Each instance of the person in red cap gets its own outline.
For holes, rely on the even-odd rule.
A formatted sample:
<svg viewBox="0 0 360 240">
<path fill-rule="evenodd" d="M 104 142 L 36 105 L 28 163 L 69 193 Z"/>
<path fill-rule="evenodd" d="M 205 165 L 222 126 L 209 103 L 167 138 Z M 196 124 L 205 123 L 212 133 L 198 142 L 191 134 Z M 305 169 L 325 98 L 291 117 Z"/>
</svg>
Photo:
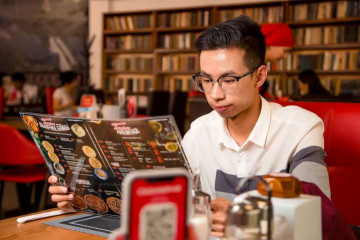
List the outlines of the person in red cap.
<svg viewBox="0 0 360 240">
<path fill-rule="evenodd" d="M 287 56 L 287 52 L 293 47 L 294 43 L 294 38 L 291 30 L 287 24 L 281 23 L 276 23 L 274 24 L 263 24 L 261 27 L 261 31 L 264 35 L 266 46 L 266 52 L 265 61 L 273 62 L 281 59 L 285 59 Z M 276 98 L 268 91 L 269 85 L 268 81 L 265 81 L 261 88 L 259 90 L 261 95 L 267 99 L 273 100 Z"/>
<path fill-rule="evenodd" d="M 291 30 L 287 24 L 281 23 L 277 23 L 275 24 L 263 24 L 261 27 L 261 31 L 264 35 L 267 48 L 265 59 L 267 61 L 275 61 L 281 59 L 286 58 L 288 52 L 294 45 L 294 38 Z"/>
</svg>

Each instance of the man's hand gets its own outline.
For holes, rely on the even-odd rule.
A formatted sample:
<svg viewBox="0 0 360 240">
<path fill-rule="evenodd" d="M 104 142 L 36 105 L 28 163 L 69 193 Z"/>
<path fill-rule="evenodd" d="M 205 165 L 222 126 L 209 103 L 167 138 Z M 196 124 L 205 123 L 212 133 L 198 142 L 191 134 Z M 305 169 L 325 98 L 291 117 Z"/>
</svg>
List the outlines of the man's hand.
<svg viewBox="0 0 360 240">
<path fill-rule="evenodd" d="M 57 207 L 63 210 L 70 210 L 74 208 L 70 205 L 70 201 L 73 200 L 74 196 L 74 194 L 70 193 L 68 193 L 68 189 L 66 187 L 60 186 L 55 186 L 52 184 L 56 184 L 58 181 L 57 177 L 55 176 L 50 176 L 48 179 L 48 181 L 52 186 L 49 187 L 49 193 L 52 194 L 51 199 L 53 201 L 57 203 Z"/>
<path fill-rule="evenodd" d="M 228 200 L 223 198 L 218 198 L 216 199 L 211 201 L 211 208 L 213 212 L 212 214 L 212 218 L 211 235 L 217 237 L 222 237 L 224 236 L 225 226 L 227 218 L 227 211 L 228 207 L 231 203 L 232 202 Z"/>
</svg>

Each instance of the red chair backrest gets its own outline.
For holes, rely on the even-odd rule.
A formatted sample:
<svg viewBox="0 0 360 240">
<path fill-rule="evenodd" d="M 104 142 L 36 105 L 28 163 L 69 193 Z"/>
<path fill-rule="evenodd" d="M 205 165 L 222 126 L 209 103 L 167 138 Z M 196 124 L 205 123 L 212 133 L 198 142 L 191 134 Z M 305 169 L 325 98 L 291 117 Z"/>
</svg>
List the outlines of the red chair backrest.
<svg viewBox="0 0 360 240">
<path fill-rule="evenodd" d="M 3 114 L 4 98 L 4 90 L 1 86 L 0 89 L 0 118 L 2 118 Z"/>
<path fill-rule="evenodd" d="M 319 116 L 324 121 L 325 129 L 324 137 L 325 143 L 325 150 L 328 156 L 325 160 L 327 164 L 330 182 L 332 200 L 337 208 L 344 214 L 348 223 L 360 226 L 360 193 L 359 189 L 360 177 L 360 103 L 346 103 L 324 102 L 280 102 L 282 106 L 292 105 L 296 105 L 313 112 Z"/>
<path fill-rule="evenodd" d="M 28 139 L 16 129 L 10 126 L 4 124 L 0 124 L 0 165 L 27 165 L 44 164 L 44 161 L 40 153 L 35 144 Z"/>
<path fill-rule="evenodd" d="M 204 93 L 200 91 L 192 90 L 193 91 L 189 91 L 188 94 L 188 98 L 191 98 L 195 96 L 205 96 L 205 93 Z"/>
<path fill-rule="evenodd" d="M 47 87 L 45 88 L 46 104 L 46 112 L 49 114 L 53 114 L 53 101 L 52 96 L 55 90 L 55 88 L 51 87 Z"/>
</svg>

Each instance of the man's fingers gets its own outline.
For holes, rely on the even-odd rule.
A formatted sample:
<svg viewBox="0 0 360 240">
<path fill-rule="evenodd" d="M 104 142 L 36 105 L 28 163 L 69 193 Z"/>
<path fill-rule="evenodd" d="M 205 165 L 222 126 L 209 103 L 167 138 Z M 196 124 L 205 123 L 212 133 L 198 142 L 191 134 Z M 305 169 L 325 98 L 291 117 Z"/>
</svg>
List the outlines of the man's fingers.
<svg viewBox="0 0 360 240">
<path fill-rule="evenodd" d="M 226 211 L 228 207 L 231 203 L 232 202 L 228 200 L 223 198 L 218 198 L 211 201 L 211 209 L 213 209 L 215 211 Z"/>
<path fill-rule="evenodd" d="M 64 210 L 69 210 L 74 208 L 68 203 L 70 202 L 58 202 L 57 205 L 57 207 Z"/>
<path fill-rule="evenodd" d="M 221 224 L 212 224 L 211 228 L 212 228 L 211 230 L 215 232 L 224 232 L 225 230 L 225 225 Z"/>
<path fill-rule="evenodd" d="M 224 236 L 224 232 L 219 232 L 211 231 L 211 235 L 215 237 L 220 237 L 220 238 Z"/>
<path fill-rule="evenodd" d="M 216 213 L 212 213 L 212 223 L 215 224 L 221 224 L 225 225 L 227 218 L 227 214 L 224 212 L 214 212 Z"/>
<path fill-rule="evenodd" d="M 68 193 L 68 188 L 62 186 L 58 186 L 54 185 L 56 186 L 50 186 L 49 189 L 49 193 L 53 195 L 51 195 L 51 200 L 58 203 L 57 204 L 58 208 L 62 209 L 63 210 L 73 210 L 73 208 L 69 203 L 70 201 L 74 199 L 74 195 Z M 58 182 L 58 178 L 55 176 L 53 175 L 48 178 L 48 182 L 52 185 L 57 183 Z"/>
<path fill-rule="evenodd" d="M 51 175 L 48 179 L 48 182 L 51 184 L 56 184 L 58 180 L 57 177 L 52 175 L 52 177 Z"/>
<path fill-rule="evenodd" d="M 227 218 L 227 216 L 225 212 L 219 211 L 212 214 L 211 236 L 212 235 L 216 237 L 222 237 L 224 236 L 225 226 Z"/>
<path fill-rule="evenodd" d="M 74 197 L 73 194 L 61 195 L 59 195 L 55 194 L 51 196 L 51 200 L 55 202 L 58 202 L 69 201 L 73 200 Z"/>
<path fill-rule="evenodd" d="M 58 186 L 50 186 L 49 189 L 49 193 L 54 194 L 64 194 L 68 193 L 68 189 L 66 187 Z"/>
</svg>

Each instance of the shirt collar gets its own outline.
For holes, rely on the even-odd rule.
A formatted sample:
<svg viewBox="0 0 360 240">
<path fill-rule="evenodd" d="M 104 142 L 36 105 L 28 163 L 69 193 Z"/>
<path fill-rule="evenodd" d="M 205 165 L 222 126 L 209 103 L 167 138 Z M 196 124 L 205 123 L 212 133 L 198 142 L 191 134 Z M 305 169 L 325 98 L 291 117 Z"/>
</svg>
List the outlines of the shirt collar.
<svg viewBox="0 0 360 240">
<path fill-rule="evenodd" d="M 265 145 L 266 140 L 269 128 L 270 127 L 271 113 L 270 105 L 268 101 L 261 97 L 261 111 L 257 122 L 249 136 L 248 140 L 261 147 L 264 147 Z"/>
<path fill-rule="evenodd" d="M 261 147 L 265 146 L 266 139 L 270 123 L 271 114 L 270 105 L 265 99 L 261 97 L 261 111 L 258 119 L 254 127 L 244 145 L 249 141 L 250 141 L 257 145 Z M 218 115 L 217 116 L 219 117 L 217 121 L 218 121 L 218 127 L 217 145 L 223 144 L 224 147 L 235 149 L 233 150 L 237 151 L 241 148 L 231 136 L 227 128 L 226 119 L 224 119 Z"/>
<path fill-rule="evenodd" d="M 219 127 L 217 131 L 218 131 L 217 145 L 220 146 L 220 144 L 228 148 L 235 149 L 233 150 L 237 151 L 241 148 L 231 136 L 227 128 L 227 126 L 226 119 L 223 118 L 219 116 L 221 119 L 219 122 Z"/>
</svg>

